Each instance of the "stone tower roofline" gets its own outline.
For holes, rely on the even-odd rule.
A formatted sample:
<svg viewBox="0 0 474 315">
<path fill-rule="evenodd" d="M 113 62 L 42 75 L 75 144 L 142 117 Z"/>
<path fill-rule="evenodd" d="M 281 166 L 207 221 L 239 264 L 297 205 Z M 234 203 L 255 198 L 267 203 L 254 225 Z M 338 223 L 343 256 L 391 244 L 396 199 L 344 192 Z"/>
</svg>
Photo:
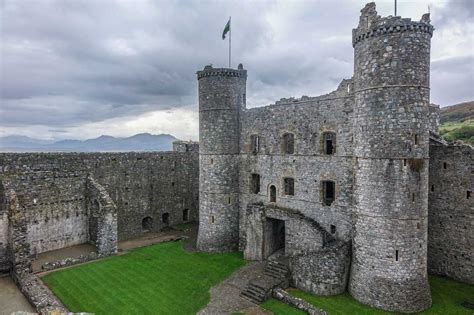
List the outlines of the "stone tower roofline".
<svg viewBox="0 0 474 315">
<path fill-rule="evenodd" d="M 419 22 L 413 21 L 409 18 L 403 18 L 399 16 L 392 16 L 382 17 L 378 15 L 375 6 L 375 2 L 370 2 L 362 9 L 358 27 L 352 31 L 352 40 L 353 48 L 359 42 L 367 38 L 374 37 L 383 36 L 387 34 L 405 32 L 417 32 L 428 33 L 431 37 L 435 28 L 430 23 L 430 17 L 429 13 L 424 14 Z"/>
<path fill-rule="evenodd" d="M 197 71 L 197 76 L 198 80 L 204 77 L 218 76 L 229 77 L 239 77 L 246 78 L 247 76 L 247 70 L 243 69 L 243 68 L 242 64 L 239 64 L 238 69 L 224 68 L 214 68 L 210 65 L 205 66 L 203 70 L 199 71 Z"/>
</svg>

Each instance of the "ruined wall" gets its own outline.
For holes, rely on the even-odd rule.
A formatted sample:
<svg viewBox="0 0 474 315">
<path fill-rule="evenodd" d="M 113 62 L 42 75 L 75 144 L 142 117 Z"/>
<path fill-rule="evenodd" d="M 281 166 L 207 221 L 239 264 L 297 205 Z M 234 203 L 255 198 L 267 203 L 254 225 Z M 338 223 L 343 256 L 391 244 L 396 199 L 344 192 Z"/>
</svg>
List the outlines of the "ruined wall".
<svg viewBox="0 0 474 315">
<path fill-rule="evenodd" d="M 315 220 L 329 232 L 333 226 L 335 237 L 342 239 L 350 239 L 352 225 L 350 212 L 351 212 L 353 176 L 352 165 L 352 123 L 353 99 L 351 80 L 344 80 L 334 92 L 318 97 L 303 97 L 299 99 L 285 99 L 269 106 L 245 110 L 242 119 L 240 177 L 240 232 L 241 248 L 245 248 L 246 208 L 248 204 L 257 203 L 270 204 L 299 211 L 306 216 Z M 324 204 L 322 198 L 322 181 L 330 180 L 335 182 L 335 201 L 329 206 Z M 327 156 L 323 149 L 323 135 L 327 132 L 335 132 L 335 153 Z M 293 154 L 285 154 L 282 148 L 282 138 L 284 133 L 293 133 L 295 142 Z M 295 179 L 294 195 L 284 195 L 284 177 L 290 177 Z M 260 191 L 256 194 L 251 191 L 251 173 L 260 174 Z M 256 154 L 252 152 L 251 139 L 252 135 L 259 135 L 259 150 Z M 276 203 L 270 203 L 270 188 L 273 184 L 277 189 Z M 298 241 L 304 244 L 304 238 Z"/>
<path fill-rule="evenodd" d="M 6 208 L 6 194 L 4 186 L 0 180 L 0 273 L 5 272 L 9 270 L 10 266 L 9 260 L 7 256 L 8 236 L 8 220 Z"/>
<path fill-rule="evenodd" d="M 428 270 L 433 273 L 445 276 L 468 283 L 474 284 L 474 192 L 474 149 L 467 145 L 430 145 L 429 207 L 428 246 Z"/>
<path fill-rule="evenodd" d="M 32 254 L 87 242 L 89 225 L 86 208 L 85 193 L 87 174 L 91 173 L 94 177 L 107 191 L 117 207 L 119 240 L 143 234 L 142 221 L 145 217 L 151 218 L 152 226 L 147 228 L 156 231 L 167 225 L 183 223 L 183 209 L 189 209 L 188 221 L 196 221 L 198 216 L 197 200 L 198 196 L 198 153 L 158 152 L 160 153 L 70 153 L 0 154 L 0 176 L 4 181 L 8 181 L 17 194 L 20 206 L 24 208 L 28 224 L 28 239 L 31 245 Z M 164 212 L 169 214 L 168 223 L 162 222 Z M 0 229 L 0 236 L 4 231 Z"/>
<path fill-rule="evenodd" d="M 290 265 L 292 272 L 292 284 L 297 288 L 310 293 L 318 295 L 335 295 L 345 293 L 348 281 L 351 260 L 350 255 L 350 242 L 339 241 L 330 246 L 321 249 L 317 251 L 309 251 L 299 253 L 290 257 Z"/>
</svg>

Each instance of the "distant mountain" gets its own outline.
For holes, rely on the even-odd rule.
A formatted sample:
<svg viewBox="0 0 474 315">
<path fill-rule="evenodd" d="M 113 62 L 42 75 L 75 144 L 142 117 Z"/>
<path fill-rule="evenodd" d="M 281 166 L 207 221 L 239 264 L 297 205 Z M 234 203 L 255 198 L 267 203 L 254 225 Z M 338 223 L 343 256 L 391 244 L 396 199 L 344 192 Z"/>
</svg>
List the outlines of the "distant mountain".
<svg viewBox="0 0 474 315">
<path fill-rule="evenodd" d="M 440 113 L 440 123 L 451 122 L 463 122 L 469 120 L 474 120 L 474 101 L 466 102 L 445 107 L 441 108 Z"/>
<path fill-rule="evenodd" d="M 82 140 L 64 140 L 56 142 L 36 139 L 23 136 L 12 136 L 0 137 L 0 151 L 7 152 L 98 152 L 116 152 L 139 151 L 172 151 L 172 142 L 178 139 L 171 135 L 166 134 L 154 135 L 147 133 L 143 133 L 125 138 L 118 138 L 104 135 L 94 139 Z"/>
</svg>

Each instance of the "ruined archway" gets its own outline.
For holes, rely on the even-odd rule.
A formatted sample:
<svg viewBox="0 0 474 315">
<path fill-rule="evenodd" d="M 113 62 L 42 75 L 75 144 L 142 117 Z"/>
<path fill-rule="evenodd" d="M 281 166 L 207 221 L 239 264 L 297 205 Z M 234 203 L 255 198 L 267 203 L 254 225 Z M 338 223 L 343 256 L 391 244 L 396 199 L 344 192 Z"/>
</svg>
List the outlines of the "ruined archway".
<svg viewBox="0 0 474 315">
<path fill-rule="evenodd" d="M 153 226 L 153 219 L 150 217 L 148 216 L 142 219 L 142 228 L 143 232 L 148 232 L 152 230 Z"/>
</svg>

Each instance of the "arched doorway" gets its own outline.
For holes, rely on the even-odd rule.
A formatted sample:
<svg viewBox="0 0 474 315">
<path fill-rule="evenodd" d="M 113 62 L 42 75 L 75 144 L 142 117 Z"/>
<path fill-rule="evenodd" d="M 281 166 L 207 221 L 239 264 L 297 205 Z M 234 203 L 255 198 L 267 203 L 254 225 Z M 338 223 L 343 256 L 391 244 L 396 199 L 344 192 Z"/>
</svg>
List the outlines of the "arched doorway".
<svg viewBox="0 0 474 315">
<path fill-rule="evenodd" d="M 164 225 L 169 225 L 169 213 L 163 213 L 162 216 L 162 223 L 166 224 Z"/>
<path fill-rule="evenodd" d="M 276 187 L 273 185 L 272 184 L 269 188 L 270 202 L 276 202 Z"/>
<path fill-rule="evenodd" d="M 153 219 L 150 217 L 144 217 L 142 221 L 142 228 L 143 232 L 148 232 L 152 230 L 153 226 Z"/>
</svg>

